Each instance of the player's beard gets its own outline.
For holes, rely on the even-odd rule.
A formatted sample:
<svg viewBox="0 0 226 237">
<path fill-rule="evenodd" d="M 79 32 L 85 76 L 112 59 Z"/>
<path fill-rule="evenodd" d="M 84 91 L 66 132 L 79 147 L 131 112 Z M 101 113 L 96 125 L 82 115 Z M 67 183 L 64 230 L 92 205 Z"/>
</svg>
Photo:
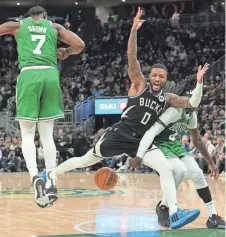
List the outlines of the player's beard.
<svg viewBox="0 0 226 237">
<path fill-rule="evenodd" d="M 163 87 L 160 83 L 158 86 L 153 84 L 152 82 L 151 84 L 151 90 L 153 94 L 158 94 L 160 91 L 161 93 L 161 91 Z"/>
</svg>

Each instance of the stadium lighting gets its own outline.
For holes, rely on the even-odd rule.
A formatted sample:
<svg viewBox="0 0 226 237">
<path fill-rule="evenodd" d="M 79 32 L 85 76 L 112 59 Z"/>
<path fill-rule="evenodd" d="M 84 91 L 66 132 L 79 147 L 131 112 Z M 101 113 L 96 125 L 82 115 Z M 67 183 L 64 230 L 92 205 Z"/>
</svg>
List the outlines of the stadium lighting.
<svg viewBox="0 0 226 237">
<path fill-rule="evenodd" d="M 121 0 L 122 2 L 126 2 L 126 0 Z"/>
<path fill-rule="evenodd" d="M 75 2 L 75 5 L 78 5 L 78 2 Z"/>
<path fill-rule="evenodd" d="M 17 5 L 19 6 L 20 4 L 18 1 Z"/>
</svg>

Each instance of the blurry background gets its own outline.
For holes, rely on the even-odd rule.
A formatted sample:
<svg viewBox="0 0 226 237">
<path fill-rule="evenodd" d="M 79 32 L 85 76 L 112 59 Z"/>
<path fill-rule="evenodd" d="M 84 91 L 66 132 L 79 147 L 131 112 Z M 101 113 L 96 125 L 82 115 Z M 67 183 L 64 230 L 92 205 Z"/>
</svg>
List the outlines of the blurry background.
<svg viewBox="0 0 226 237">
<path fill-rule="evenodd" d="M 168 90 L 187 77 L 195 75 L 198 65 L 208 62 L 211 67 L 205 78 L 204 96 L 201 104 L 197 110 L 199 121 L 199 128 L 209 150 L 222 173 L 225 168 L 225 53 L 225 6 L 223 1 L 207 0 L 194 1 L 138 0 L 65 0 L 63 4 L 61 0 L 34 0 L 12 1 L 0 0 L 0 23 L 8 21 L 19 21 L 32 6 L 41 5 L 47 9 L 50 20 L 61 24 L 75 32 L 86 42 L 86 48 L 80 55 L 71 57 L 65 61 L 58 63 L 61 74 L 61 87 L 63 91 L 63 100 L 65 111 L 65 119 L 56 122 L 55 139 L 57 147 L 57 164 L 74 156 L 81 156 L 94 144 L 107 128 L 120 119 L 120 115 L 127 102 L 127 94 L 130 84 L 127 72 L 127 58 L 126 53 L 128 39 L 133 18 L 139 5 L 144 9 L 146 22 L 139 31 L 138 48 L 138 56 L 143 72 L 147 78 L 152 64 L 160 62 L 166 65 L 170 73 L 165 89 Z M 22 141 L 20 135 L 18 123 L 14 119 L 16 111 L 15 94 L 16 79 L 18 74 L 16 44 L 12 36 L 0 36 L 0 172 L 14 172 L 27 171 L 21 148 Z M 93 167 L 87 167 L 86 171 L 95 170 L 102 166 L 106 166 L 126 172 L 152 172 L 150 168 L 144 167 L 139 171 L 130 170 L 127 154 L 107 159 Z M 194 147 L 187 132 L 181 139 L 182 144 L 195 158 L 204 172 L 208 173 L 207 164 Z M 37 132 L 35 139 L 37 150 L 37 159 L 40 172 L 44 169 L 43 149 Z"/>
</svg>

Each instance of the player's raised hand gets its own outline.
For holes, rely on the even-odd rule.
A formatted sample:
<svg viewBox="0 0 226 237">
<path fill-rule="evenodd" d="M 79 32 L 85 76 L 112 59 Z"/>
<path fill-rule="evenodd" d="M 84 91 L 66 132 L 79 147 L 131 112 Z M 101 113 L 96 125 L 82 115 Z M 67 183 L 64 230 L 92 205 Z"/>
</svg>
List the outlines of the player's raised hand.
<svg viewBox="0 0 226 237">
<path fill-rule="evenodd" d="M 209 69 L 209 65 L 210 64 L 206 63 L 205 64 L 202 68 L 201 64 L 198 69 L 197 76 L 197 82 L 201 84 L 202 82 L 203 84 L 203 79 L 205 74 L 208 70 Z"/>
<path fill-rule="evenodd" d="M 58 48 L 58 59 L 64 60 L 70 56 L 68 53 L 66 48 Z"/>
<path fill-rule="evenodd" d="M 133 26 L 132 25 L 132 30 L 137 31 L 142 25 L 145 21 L 146 20 L 141 20 L 142 15 L 143 13 L 143 11 L 139 6 L 138 11 L 134 19 Z"/>
</svg>

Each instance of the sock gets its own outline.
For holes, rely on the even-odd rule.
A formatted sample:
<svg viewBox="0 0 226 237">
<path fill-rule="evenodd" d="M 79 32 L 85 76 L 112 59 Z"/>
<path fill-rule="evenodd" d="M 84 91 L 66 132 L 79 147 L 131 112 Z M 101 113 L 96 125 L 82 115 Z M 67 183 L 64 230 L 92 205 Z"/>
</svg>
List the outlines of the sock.
<svg viewBox="0 0 226 237">
<path fill-rule="evenodd" d="M 36 124 L 35 122 L 25 121 L 19 121 L 20 125 L 22 141 L 22 150 L 24 158 L 26 162 L 27 168 L 31 177 L 31 180 L 34 176 L 38 175 L 38 172 L 36 160 L 36 148 L 34 143 L 34 139 L 35 133 Z"/>
<path fill-rule="evenodd" d="M 102 160 L 102 159 L 94 155 L 93 154 L 93 149 L 90 149 L 85 155 L 81 157 L 74 157 L 69 159 L 58 166 L 56 168 L 52 169 L 53 173 L 60 174 L 65 172 L 70 171 L 76 168 L 84 168 L 92 165 L 97 163 Z"/>
<path fill-rule="evenodd" d="M 208 186 L 206 187 L 201 189 L 197 189 L 198 194 L 201 199 L 203 200 L 204 204 L 207 209 L 209 217 L 210 217 L 214 214 L 217 214 L 214 203 L 212 200 L 212 199 L 209 187 Z"/>
<path fill-rule="evenodd" d="M 213 201 L 212 201 L 208 203 L 206 203 L 204 204 L 207 209 L 209 217 L 212 217 L 213 214 L 217 214 L 215 206 Z"/>
<path fill-rule="evenodd" d="M 40 137 L 43 147 L 44 156 L 46 169 L 46 173 L 48 174 L 49 171 L 55 167 L 56 167 L 56 148 L 53 137 L 54 120 L 49 120 L 51 121 L 40 121 L 38 124 L 38 128 L 40 136 Z M 46 188 L 48 188 L 52 185 L 55 185 L 55 178 L 53 175 L 50 180 L 47 175 L 47 178 Z"/>
</svg>

